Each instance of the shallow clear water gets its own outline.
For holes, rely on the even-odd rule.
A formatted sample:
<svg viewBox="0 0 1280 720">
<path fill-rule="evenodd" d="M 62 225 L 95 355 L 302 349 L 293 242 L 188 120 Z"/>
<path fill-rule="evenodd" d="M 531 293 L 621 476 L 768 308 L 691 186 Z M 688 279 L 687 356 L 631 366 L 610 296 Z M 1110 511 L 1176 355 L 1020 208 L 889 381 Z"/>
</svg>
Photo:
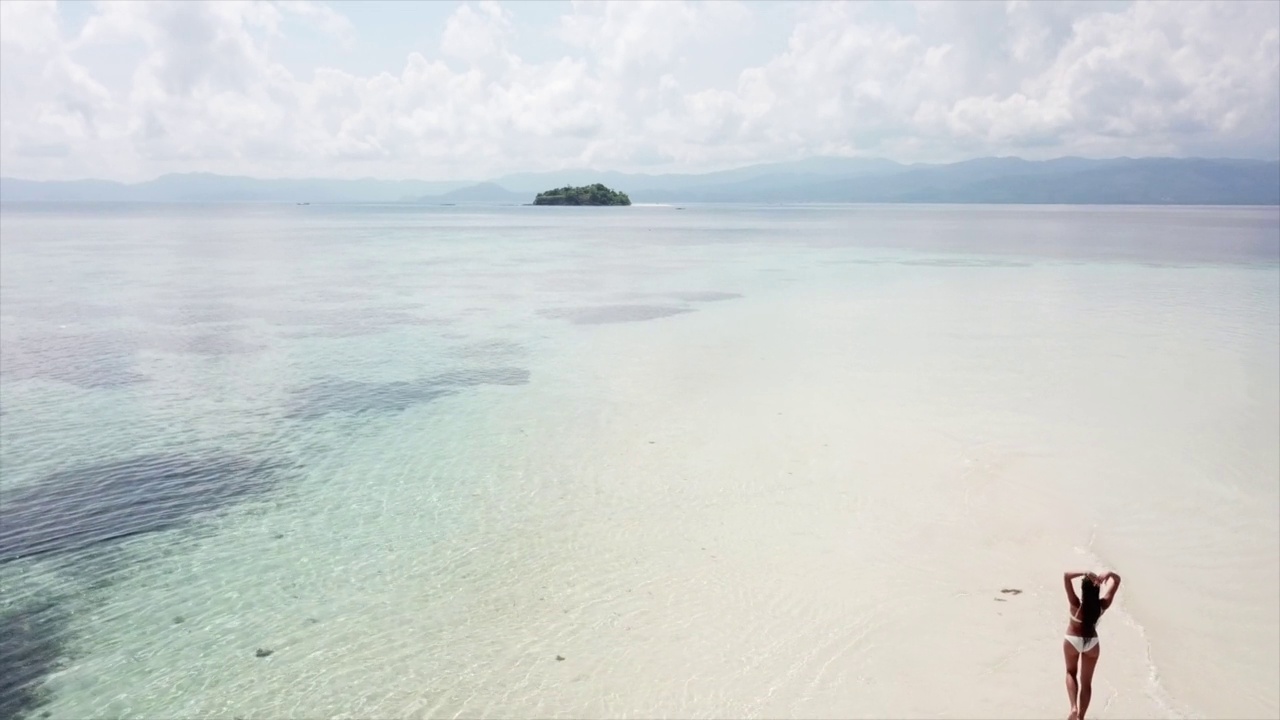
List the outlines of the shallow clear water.
<svg viewBox="0 0 1280 720">
<path fill-rule="evenodd" d="M 990 483 L 962 490 L 965 503 L 1002 487 L 991 523 L 1062 522 L 1052 541 L 1124 572 L 1127 618 L 1142 630 L 1152 691 L 1169 714 L 1275 714 L 1280 630 L 1280 215 L 1276 208 L 849 207 L 423 208 L 400 206 L 3 206 L 0 210 L 0 661 L 0 715 L 158 717 L 856 714 L 831 686 L 860 674 L 835 670 L 898 619 L 886 605 L 859 606 L 860 634 L 824 647 L 828 613 L 852 612 L 774 588 L 765 578 L 806 580 L 805 562 L 835 547 L 804 538 L 848 488 L 755 475 L 760 438 L 809 468 L 827 461 L 807 444 L 833 425 L 802 418 L 765 432 L 751 399 L 842 393 L 861 464 L 905 473 L 858 489 L 881 508 L 867 555 L 915 546 L 929 522 L 958 522 L 954 507 L 893 492 L 950 493 L 926 479 L 933 470 Z M 660 661 L 659 641 L 609 634 L 611 660 L 553 690 L 539 665 L 591 629 L 620 631 L 625 617 L 652 618 L 654 635 L 684 638 L 680 662 Z M 672 543 L 733 516 L 740 549 L 763 527 L 773 529 L 759 564 L 709 566 Z M 712 638 L 717 615 L 763 611 L 794 622 L 754 626 L 748 658 L 728 662 Z M 664 409 L 711 387 L 702 405 L 720 406 L 724 423 L 712 429 Z M 668 442 L 664 463 L 693 479 L 659 480 L 634 453 Z M 745 336 L 768 375 L 725 375 Z M 725 607 L 677 614 L 681 599 L 715 591 Z M 665 599 L 659 608 L 614 600 L 643 587 Z M 638 449 L 622 445 L 633 431 L 653 435 Z M 724 502 L 755 503 L 738 515 L 723 514 Z M 732 593 L 735 586 L 761 589 L 756 601 Z M 893 439 L 911 435 L 910 461 Z M 1017 481 L 990 468 L 1019 465 Z"/>
</svg>

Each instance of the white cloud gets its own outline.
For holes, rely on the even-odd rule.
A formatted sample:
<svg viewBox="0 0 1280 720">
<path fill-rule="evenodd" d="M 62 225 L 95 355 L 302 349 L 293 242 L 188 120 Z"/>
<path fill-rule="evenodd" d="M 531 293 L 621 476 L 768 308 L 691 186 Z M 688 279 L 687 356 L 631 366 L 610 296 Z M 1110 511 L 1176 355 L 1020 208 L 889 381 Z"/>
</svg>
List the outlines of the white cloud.
<svg viewBox="0 0 1280 720">
<path fill-rule="evenodd" d="M 656 76 L 684 63 L 711 61 L 706 42 L 719 34 L 731 32 L 747 22 L 750 16 L 747 7 L 739 3 L 722 1 L 703 3 L 662 0 L 632 0 L 606 3 L 575 0 L 572 12 L 562 17 L 559 36 L 568 43 L 588 51 L 594 56 L 598 69 L 613 76 Z"/>
<path fill-rule="evenodd" d="M 492 0 L 484 0 L 477 5 L 463 4 L 447 20 L 441 41 L 441 51 L 444 55 L 460 59 L 472 64 L 477 64 L 487 61 L 507 61 L 507 41 L 513 31 L 510 13 Z"/>
<path fill-rule="evenodd" d="M 9 2 L 0 4 L 0 48 L 12 52 L 29 52 L 38 51 L 57 43 L 59 39 L 57 5 L 51 0 L 32 0 L 28 2 Z"/>
<path fill-rule="evenodd" d="M 635 2 L 574 4 L 550 31 L 569 53 L 532 63 L 512 49 L 531 39 L 511 9 L 493 2 L 460 4 L 440 26 L 422 30 L 427 44 L 407 52 L 403 65 L 370 76 L 321 65 L 302 77 L 285 68 L 278 53 L 294 17 L 347 49 L 361 41 L 362 28 L 324 4 L 312 2 L 115 2 L 98 4 L 80 29 L 71 28 L 53 2 L 0 1 L 0 171 L 11 176 L 146 178 L 162 172 L 201 170 L 271 176 L 484 177 L 508 171 L 570 166 L 693 170 L 819 154 L 862 154 L 931 162 L 996 153 L 1028 156 L 1186 154 L 1275 157 L 1280 151 L 1280 4 L 1191 2 L 1033 2 L 803 5 L 788 16 L 787 42 L 772 49 L 743 46 L 758 36 L 764 10 L 750 3 Z"/>
<path fill-rule="evenodd" d="M 312 0 L 278 0 L 278 6 L 286 13 L 300 18 L 337 40 L 345 48 L 349 48 L 355 43 L 356 29 L 349 19 L 326 5 Z"/>
</svg>

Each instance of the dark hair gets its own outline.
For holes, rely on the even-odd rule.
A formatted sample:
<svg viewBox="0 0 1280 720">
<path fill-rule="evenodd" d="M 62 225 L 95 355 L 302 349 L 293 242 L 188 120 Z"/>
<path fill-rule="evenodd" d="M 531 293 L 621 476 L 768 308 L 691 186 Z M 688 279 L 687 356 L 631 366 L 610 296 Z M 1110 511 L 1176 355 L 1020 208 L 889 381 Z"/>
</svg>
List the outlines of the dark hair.
<svg viewBox="0 0 1280 720">
<path fill-rule="evenodd" d="M 1086 577 L 1082 580 L 1081 591 L 1080 620 L 1083 632 L 1092 633 L 1103 609 L 1100 598 L 1100 586 L 1092 580 Z"/>
</svg>

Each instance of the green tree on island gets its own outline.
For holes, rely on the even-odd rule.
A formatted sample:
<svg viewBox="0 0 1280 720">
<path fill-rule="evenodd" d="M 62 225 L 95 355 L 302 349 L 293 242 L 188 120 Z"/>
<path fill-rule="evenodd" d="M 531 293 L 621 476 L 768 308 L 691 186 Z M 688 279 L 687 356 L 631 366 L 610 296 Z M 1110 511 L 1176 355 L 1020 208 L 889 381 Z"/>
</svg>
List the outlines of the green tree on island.
<svg viewBox="0 0 1280 720">
<path fill-rule="evenodd" d="M 631 202 L 628 196 L 624 193 L 612 190 L 599 183 L 591 185 L 579 187 L 568 186 L 540 193 L 535 198 L 534 205 L 612 206 L 629 206 Z"/>
</svg>

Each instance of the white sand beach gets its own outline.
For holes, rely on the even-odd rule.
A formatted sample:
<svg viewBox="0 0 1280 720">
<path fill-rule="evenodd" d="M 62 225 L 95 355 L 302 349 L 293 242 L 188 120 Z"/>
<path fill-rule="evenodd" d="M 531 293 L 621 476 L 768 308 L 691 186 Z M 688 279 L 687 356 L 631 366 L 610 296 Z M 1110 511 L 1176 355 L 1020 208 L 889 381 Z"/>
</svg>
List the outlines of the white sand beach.
<svg viewBox="0 0 1280 720">
<path fill-rule="evenodd" d="M 475 708 L 480 715 L 688 717 L 1049 717 L 1065 714 L 1061 651 L 1066 605 L 1060 579 L 1063 568 L 1099 566 L 1086 547 L 1094 528 L 1089 518 L 1072 517 L 1071 479 L 1055 461 L 1061 438 L 1040 437 L 1019 418 L 977 403 L 983 390 L 962 369 L 980 357 L 955 353 L 965 342 L 944 342 L 934 352 L 900 353 L 886 346 L 932 341 L 911 331 L 922 318 L 907 307 L 897 318 L 877 317 L 861 299 L 827 295 L 780 303 L 772 298 L 726 307 L 713 323 L 690 315 L 679 330 L 627 328 L 601 340 L 609 371 L 589 380 L 605 384 L 597 416 L 543 424 L 530 447 L 556 450 L 531 457 L 527 468 L 541 512 L 497 547 L 521 546 L 495 604 L 520 603 L 523 594 L 547 594 L 543 613 L 514 615 L 534 627 L 548 627 L 564 665 L 522 652 L 493 661 L 528 671 L 517 687 L 476 687 L 460 696 L 498 698 Z M 1146 637 L 1125 610 L 1124 596 L 1103 625 L 1104 655 L 1097 678 L 1093 717 L 1168 717 L 1176 713 L 1150 666 Z M 948 356 L 959 370 L 949 377 L 915 372 L 908 357 L 927 365 Z M 468 714 L 467 703 L 439 705 L 432 715 Z M 877 349 L 858 346 L 869 335 L 886 343 Z M 936 391 L 947 380 L 956 383 L 953 394 Z"/>
</svg>

